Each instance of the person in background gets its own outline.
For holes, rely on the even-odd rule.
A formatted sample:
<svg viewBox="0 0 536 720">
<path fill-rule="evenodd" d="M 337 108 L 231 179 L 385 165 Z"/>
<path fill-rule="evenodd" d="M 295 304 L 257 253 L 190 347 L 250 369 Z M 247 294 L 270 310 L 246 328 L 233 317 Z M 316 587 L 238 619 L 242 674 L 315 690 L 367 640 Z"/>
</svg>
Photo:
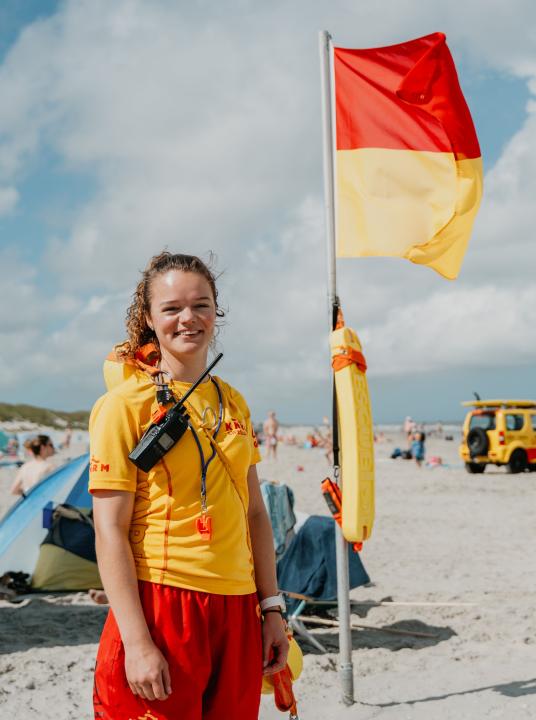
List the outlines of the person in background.
<svg viewBox="0 0 536 720">
<path fill-rule="evenodd" d="M 411 448 L 412 455 L 419 468 L 424 460 L 425 454 L 425 433 L 420 428 L 413 433 L 412 439 Z"/>
<path fill-rule="evenodd" d="M 64 437 L 61 446 L 62 449 L 69 449 L 71 444 L 72 436 L 72 430 L 70 426 L 67 426 L 66 428 Z"/>
<path fill-rule="evenodd" d="M 413 440 L 413 436 L 417 429 L 416 424 L 410 416 L 406 416 L 403 426 L 403 431 L 406 436 L 408 449 L 410 448 Z"/>
<path fill-rule="evenodd" d="M 319 444 L 325 451 L 325 456 L 327 461 L 330 466 L 333 464 L 333 437 L 332 430 L 329 418 L 326 415 L 323 419 L 323 425 L 322 430 L 315 430 L 320 439 Z"/>
<path fill-rule="evenodd" d="M 278 440 L 277 433 L 279 428 L 279 424 L 276 418 L 276 413 L 273 411 L 269 411 L 268 416 L 263 425 L 263 430 L 266 446 L 266 459 L 273 457 L 274 461 L 277 457 L 277 448 Z"/>
<path fill-rule="evenodd" d="M 31 455 L 31 459 L 26 462 L 18 471 L 11 489 L 11 494 L 23 496 L 46 475 L 53 470 L 53 465 L 49 460 L 55 451 L 51 438 L 47 435 L 39 435 L 29 439 L 23 444 Z"/>
</svg>

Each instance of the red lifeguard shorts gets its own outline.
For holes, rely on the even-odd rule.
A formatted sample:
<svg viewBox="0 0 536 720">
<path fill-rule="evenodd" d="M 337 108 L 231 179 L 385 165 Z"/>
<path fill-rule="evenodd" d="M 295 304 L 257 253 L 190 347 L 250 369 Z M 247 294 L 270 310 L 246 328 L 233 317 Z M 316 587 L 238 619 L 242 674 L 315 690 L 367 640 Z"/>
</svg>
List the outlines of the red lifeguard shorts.
<svg viewBox="0 0 536 720">
<path fill-rule="evenodd" d="M 146 582 L 139 582 L 140 597 L 151 636 L 169 663 L 172 693 L 165 701 L 147 701 L 132 693 L 126 679 L 124 664 L 124 649 L 113 613 L 109 612 L 102 634 L 96 662 L 94 689 L 94 717 L 99 720 L 258 720 L 262 674 L 262 637 L 257 595 L 227 596 L 194 591 Z"/>
</svg>

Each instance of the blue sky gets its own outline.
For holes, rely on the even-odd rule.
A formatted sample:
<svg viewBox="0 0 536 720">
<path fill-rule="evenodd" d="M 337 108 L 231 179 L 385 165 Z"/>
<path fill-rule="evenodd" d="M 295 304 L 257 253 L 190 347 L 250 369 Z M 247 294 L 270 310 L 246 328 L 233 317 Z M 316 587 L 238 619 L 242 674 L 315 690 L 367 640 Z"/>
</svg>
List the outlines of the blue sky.
<svg viewBox="0 0 536 720">
<path fill-rule="evenodd" d="M 54 13 L 59 5 L 58 0 L 3 0 L 0 6 L 0 57 L 3 57 L 16 40 L 21 30 L 27 25 L 37 20 L 48 16 Z"/>
<path fill-rule="evenodd" d="M 316 31 L 327 26 L 340 46 L 384 45 L 438 30 L 445 30 L 479 136 L 486 172 L 486 196 L 460 281 L 450 285 L 427 270 L 392 260 L 348 261 L 340 269 L 340 288 L 347 319 L 364 339 L 376 421 L 393 422 L 407 414 L 424 419 L 456 419 L 463 415 L 459 403 L 475 389 L 483 395 L 536 396 L 532 323 L 525 315 L 536 291 L 526 247 L 531 218 L 533 131 L 530 88 L 535 81 L 536 52 L 529 31 L 518 33 L 506 15 L 486 18 L 475 38 L 465 28 L 481 14 L 484 2 L 455 3 L 451 14 L 409 2 L 403 15 L 392 2 L 379 3 L 377 9 L 349 10 L 345 2 L 294 4 L 230 3 L 228 14 L 211 13 L 207 4 L 193 2 L 186 12 L 178 2 L 129 0 L 61 3 L 7 0 L 0 9 L 0 91 L 9 104 L 0 117 L 0 185 L 16 195 L 11 208 L 0 215 L 0 238 L 6 326 L 1 334 L 4 364 L 20 359 L 0 383 L 0 399 L 68 409 L 89 408 L 102 389 L 99 364 L 107 349 L 121 337 L 123 312 L 139 271 L 150 255 L 165 245 L 202 254 L 214 248 L 223 273 L 222 292 L 231 313 L 221 342 L 227 358 L 222 373 L 244 391 L 257 418 L 274 405 L 284 421 L 319 421 L 327 410 L 329 390 L 325 369 L 325 285 L 317 43 Z M 381 18 L 388 6 L 400 22 L 386 31 Z M 456 7 L 468 15 L 463 28 L 456 21 Z M 283 57 L 293 51 L 290 65 Z"/>
<path fill-rule="evenodd" d="M 529 96 L 526 81 L 505 74 L 487 70 L 476 71 L 464 63 L 459 63 L 458 71 L 466 99 L 470 107 L 481 147 L 485 171 L 491 168 L 499 158 L 507 142 L 522 126 L 526 116 L 526 107 Z"/>
</svg>

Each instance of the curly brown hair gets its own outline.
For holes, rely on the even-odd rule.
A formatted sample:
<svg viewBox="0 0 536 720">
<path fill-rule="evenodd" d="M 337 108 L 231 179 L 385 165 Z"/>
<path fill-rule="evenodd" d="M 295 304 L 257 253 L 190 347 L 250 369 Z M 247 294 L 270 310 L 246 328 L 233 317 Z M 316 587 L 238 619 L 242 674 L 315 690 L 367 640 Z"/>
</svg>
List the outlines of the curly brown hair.
<svg viewBox="0 0 536 720">
<path fill-rule="evenodd" d="M 124 357 L 133 357 L 140 348 L 149 343 L 154 343 L 158 348 L 158 341 L 154 332 L 149 326 L 146 318 L 150 311 L 151 293 L 151 284 L 155 277 L 171 270 L 194 273 L 201 275 L 208 281 L 212 292 L 218 318 L 223 318 L 225 314 L 218 304 L 218 292 L 216 286 L 216 276 L 209 266 L 196 256 L 164 251 L 151 258 L 133 295 L 133 300 L 126 313 L 126 327 L 128 340 L 120 345 L 116 346 L 116 352 Z M 211 265 L 214 257 L 211 254 Z"/>
</svg>

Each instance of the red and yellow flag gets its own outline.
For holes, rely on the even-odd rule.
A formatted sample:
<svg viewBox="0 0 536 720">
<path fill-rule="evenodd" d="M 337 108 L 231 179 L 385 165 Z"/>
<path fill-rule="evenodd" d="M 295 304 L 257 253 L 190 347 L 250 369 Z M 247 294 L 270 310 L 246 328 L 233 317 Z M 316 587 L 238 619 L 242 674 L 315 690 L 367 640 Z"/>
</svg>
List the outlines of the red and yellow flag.
<svg viewBox="0 0 536 720">
<path fill-rule="evenodd" d="M 431 267 L 446 278 L 453 279 L 458 275 L 482 195 L 482 163 L 480 149 L 471 116 L 460 87 L 455 67 L 443 33 L 433 34 L 394 46 L 361 50 L 334 48 L 336 115 L 336 165 L 337 255 L 342 257 L 357 256 L 397 256 Z"/>
</svg>

